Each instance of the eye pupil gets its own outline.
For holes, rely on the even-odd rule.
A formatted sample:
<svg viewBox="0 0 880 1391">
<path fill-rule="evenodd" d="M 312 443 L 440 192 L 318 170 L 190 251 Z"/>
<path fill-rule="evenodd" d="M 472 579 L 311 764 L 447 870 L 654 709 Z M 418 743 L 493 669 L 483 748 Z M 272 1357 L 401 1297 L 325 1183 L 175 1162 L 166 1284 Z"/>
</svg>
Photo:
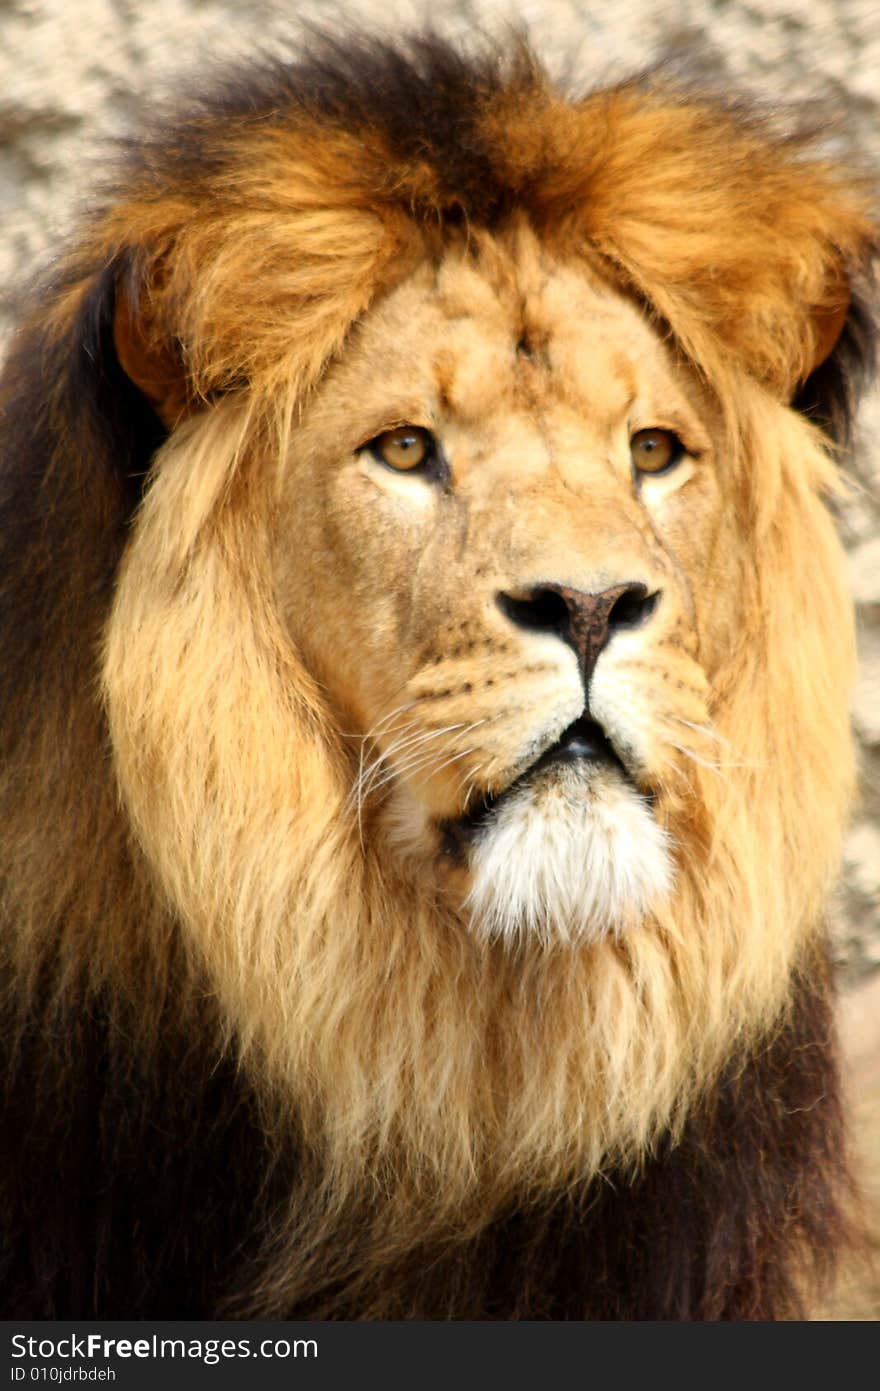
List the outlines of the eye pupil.
<svg viewBox="0 0 880 1391">
<path fill-rule="evenodd" d="M 366 446 L 378 461 L 397 471 L 411 471 L 417 468 L 433 455 L 433 437 L 430 432 L 420 427 L 401 426 L 384 432 L 373 440 Z"/>
<path fill-rule="evenodd" d="M 669 470 L 677 464 L 685 452 L 682 442 L 672 431 L 657 428 L 638 431 L 632 437 L 630 443 L 632 463 L 637 472 L 655 474 Z"/>
</svg>

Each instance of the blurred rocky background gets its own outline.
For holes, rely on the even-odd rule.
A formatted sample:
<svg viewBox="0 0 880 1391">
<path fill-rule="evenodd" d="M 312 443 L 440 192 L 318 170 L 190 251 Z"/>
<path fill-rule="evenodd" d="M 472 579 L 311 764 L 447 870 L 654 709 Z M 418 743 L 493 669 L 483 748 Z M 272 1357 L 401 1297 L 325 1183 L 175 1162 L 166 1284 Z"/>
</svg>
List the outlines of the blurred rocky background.
<svg viewBox="0 0 880 1391">
<path fill-rule="evenodd" d="M 107 155 L 108 138 L 137 127 L 139 115 L 185 91 L 188 78 L 236 56 L 292 38 L 302 23 L 356 21 L 393 30 L 430 20 L 452 34 L 524 22 L 549 65 L 589 85 L 610 81 L 663 58 L 719 87 L 734 87 L 766 103 L 796 103 L 813 119 L 827 124 L 829 148 L 880 166 L 880 0 L 435 0 L 429 5 L 403 0 L 355 0 L 333 5 L 317 0 L 240 4 L 214 0 L 0 0 L 0 352 L 14 318 L 16 295 L 84 208 Z M 835 952 L 842 986 L 841 1029 L 851 1084 L 855 1131 L 875 1212 L 880 1213 L 880 391 L 866 401 L 851 469 L 855 488 L 841 515 L 859 621 L 860 671 L 852 709 L 863 769 L 861 799 L 846 844 L 842 878 L 833 914 Z M 880 1318 L 880 1286 L 858 1272 L 830 1311 L 831 1316 Z"/>
</svg>

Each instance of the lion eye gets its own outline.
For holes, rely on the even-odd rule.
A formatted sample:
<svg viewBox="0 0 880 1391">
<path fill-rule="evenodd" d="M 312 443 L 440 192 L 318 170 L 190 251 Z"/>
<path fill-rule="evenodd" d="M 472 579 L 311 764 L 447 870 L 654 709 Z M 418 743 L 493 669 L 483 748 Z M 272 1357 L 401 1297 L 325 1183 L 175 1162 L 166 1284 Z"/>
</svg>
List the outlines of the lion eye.
<svg viewBox="0 0 880 1391">
<path fill-rule="evenodd" d="M 398 471 L 412 471 L 430 459 L 435 454 L 434 439 L 430 432 L 423 428 L 404 425 L 387 431 L 377 437 L 365 446 L 381 462 Z"/>
<path fill-rule="evenodd" d="M 682 442 L 673 432 L 658 427 L 635 432 L 630 441 L 631 457 L 633 466 L 639 473 L 655 475 L 669 470 L 679 462 L 685 451 Z"/>
</svg>

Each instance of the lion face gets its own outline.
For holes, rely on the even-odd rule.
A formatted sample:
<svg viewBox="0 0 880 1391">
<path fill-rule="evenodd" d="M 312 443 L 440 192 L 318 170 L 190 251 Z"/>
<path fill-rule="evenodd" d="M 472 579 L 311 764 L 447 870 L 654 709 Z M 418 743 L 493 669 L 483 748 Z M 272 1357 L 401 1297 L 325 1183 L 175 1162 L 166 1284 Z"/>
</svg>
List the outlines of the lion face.
<svg viewBox="0 0 880 1391">
<path fill-rule="evenodd" d="M 286 477 L 274 538 L 277 590 L 290 635 L 335 706 L 352 760 L 351 814 L 374 824 L 383 853 L 409 862 L 468 914 L 474 931 L 513 940 L 523 935 L 574 941 L 625 930 L 665 900 L 675 875 L 675 829 L 670 798 L 709 739 L 707 693 L 716 664 L 735 634 L 736 544 L 720 470 L 723 445 L 720 412 L 638 308 L 585 263 L 555 259 L 520 228 L 506 238 L 481 237 L 415 272 L 361 323 L 305 415 Z"/>
<path fill-rule="evenodd" d="M 474 115 L 477 161 L 461 190 L 457 142 L 434 168 L 386 140 L 347 135 L 319 114 L 277 127 L 258 121 L 228 164 L 207 161 L 205 198 L 155 206 L 151 183 L 107 221 L 93 264 L 122 270 L 111 287 L 114 358 L 167 431 L 125 539 L 104 631 L 101 678 L 109 741 L 128 842 L 230 1026 L 246 1065 L 284 1096 L 338 1195 L 417 1173 L 424 1208 L 488 1207 L 642 1158 L 738 1052 L 774 1027 L 819 928 L 853 781 L 847 698 L 854 647 L 843 560 L 826 502 L 837 482 L 826 440 L 789 402 L 827 360 L 829 316 L 840 330 L 840 270 L 867 246 L 868 224 L 821 163 L 808 167 L 714 110 L 621 88 L 611 103 L 547 104 L 544 88 Z"/>
</svg>

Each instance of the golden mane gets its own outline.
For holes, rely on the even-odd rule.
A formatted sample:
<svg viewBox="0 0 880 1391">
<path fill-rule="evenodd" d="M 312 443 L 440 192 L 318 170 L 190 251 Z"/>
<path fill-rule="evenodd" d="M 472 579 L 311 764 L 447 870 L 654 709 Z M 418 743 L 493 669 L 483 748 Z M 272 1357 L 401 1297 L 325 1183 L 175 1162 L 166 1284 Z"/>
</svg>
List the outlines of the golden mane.
<svg viewBox="0 0 880 1391">
<path fill-rule="evenodd" d="M 667 919 L 633 937 L 558 956 L 537 946 L 517 954 L 475 942 L 451 914 L 362 847 L 349 803 L 352 753 L 281 628 L 265 585 L 267 540 L 253 526 L 268 511 L 253 482 L 204 522 L 202 503 L 239 437 L 234 404 L 220 406 L 197 428 L 184 427 L 166 448 L 119 576 L 103 668 L 116 766 L 137 834 L 206 961 L 242 1043 L 256 1044 L 299 1108 L 315 1106 L 309 1133 L 326 1131 L 358 1178 L 393 1139 L 456 1209 L 473 1185 L 475 1168 L 499 1165 L 498 1183 L 563 1182 L 622 1154 L 631 1159 L 707 1084 L 740 1036 L 766 1030 L 784 1001 L 793 967 L 819 925 L 853 784 L 846 696 L 852 678 L 853 644 L 839 545 L 820 495 L 834 488 L 833 469 L 809 428 L 742 386 L 738 415 L 774 506 L 759 522 L 754 591 L 742 594 L 743 641 L 728 669 L 729 687 L 713 707 L 725 774 L 710 763 L 692 769 L 682 821 L 693 835 Z M 809 608 L 815 620 L 810 633 L 792 629 L 790 616 Z"/>
<path fill-rule="evenodd" d="M 240 1061 L 276 1150 L 296 1135 L 300 1166 L 257 1272 L 222 1293 L 229 1307 L 264 1313 L 354 1310 L 383 1317 L 435 1308 L 401 1274 L 416 1248 L 462 1246 L 511 1213 L 584 1191 L 604 1173 L 633 1184 L 654 1155 L 684 1145 L 688 1126 L 755 1058 L 798 1031 L 801 976 L 821 995 L 822 916 L 854 783 L 847 709 L 854 644 L 841 552 L 826 505 L 840 485 L 826 434 L 862 324 L 857 291 L 874 239 L 865 188 L 803 142 L 782 138 L 756 117 L 654 78 L 571 100 L 558 92 L 528 54 L 467 62 L 430 44 L 323 52 L 307 85 L 295 68 L 265 74 L 141 149 L 34 320 L 7 377 L 9 393 L 34 382 L 37 355 L 50 379 L 28 446 L 44 458 L 48 512 L 31 518 L 14 567 L 32 593 L 6 582 L 11 640 L 3 736 L 4 912 L 11 919 L 16 1035 L 22 1048 L 32 1017 L 65 1019 L 80 1000 L 99 1001 L 113 1037 L 136 1037 L 141 1060 L 160 1054 L 169 1012 L 180 1011 L 185 1033 L 207 1000 L 214 1046 Z M 358 323 L 416 268 L 469 241 L 501 236 L 519 218 L 552 256 L 587 262 L 642 307 L 718 402 L 726 429 L 727 498 L 747 557 L 737 637 L 708 703 L 717 740 L 710 755 L 695 737 L 686 783 L 671 770 L 657 811 L 678 847 L 678 875 L 670 902 L 632 933 L 570 948 L 479 940 L 458 913 L 377 850 L 351 813 L 353 744 L 280 619 L 270 563 L 280 475 L 310 402 Z M 787 1255 L 763 1294 L 745 1295 L 734 1316 L 791 1304 Z M 785 1234 L 800 1262 L 825 1239 L 802 1198 Z M 733 1296 L 718 1288 L 704 1295 L 696 1316 L 720 1316 Z M 128 526 L 132 477 L 148 466 L 151 480 Z M 790 407 L 799 391 L 817 405 L 817 425 Z M 397 102 L 371 106 L 370 82 Z M 541 1308 L 520 1291 L 511 1309 Z"/>
</svg>

